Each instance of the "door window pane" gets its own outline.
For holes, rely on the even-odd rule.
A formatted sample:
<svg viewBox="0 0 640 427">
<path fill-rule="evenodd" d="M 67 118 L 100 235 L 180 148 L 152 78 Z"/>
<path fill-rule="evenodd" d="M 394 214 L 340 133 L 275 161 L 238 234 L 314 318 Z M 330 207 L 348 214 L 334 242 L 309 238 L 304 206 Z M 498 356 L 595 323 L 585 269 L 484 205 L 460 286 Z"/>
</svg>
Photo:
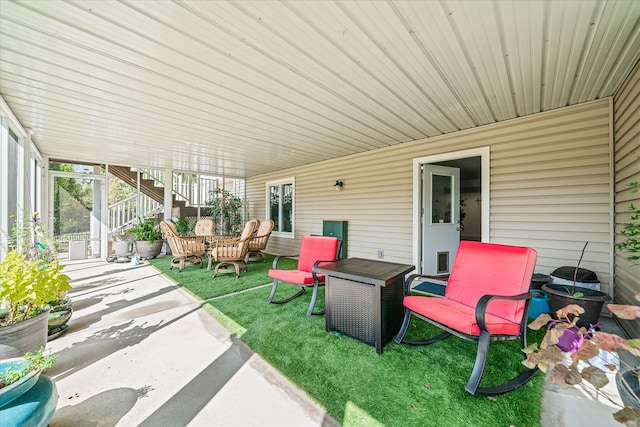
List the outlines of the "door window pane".
<svg viewBox="0 0 640 427">
<path fill-rule="evenodd" d="M 273 232 L 282 236 L 289 237 L 293 237 L 294 225 L 294 205 L 294 184 L 293 179 L 284 181 L 267 183 L 267 188 L 268 206 L 267 213 L 268 219 L 274 220 L 275 226 Z"/>
<path fill-rule="evenodd" d="M 282 206 L 282 231 L 287 232 L 293 232 L 293 220 L 292 222 L 293 214 L 293 184 L 284 184 L 282 187 L 283 191 Z"/>
<path fill-rule="evenodd" d="M 274 221 L 275 225 L 273 231 L 279 231 L 281 230 L 279 218 L 280 218 L 279 214 L 280 208 L 280 186 L 270 186 L 269 189 L 270 194 L 270 198 L 269 217 Z"/>
<path fill-rule="evenodd" d="M 433 174 L 432 177 L 432 193 L 431 197 L 432 203 L 431 216 L 433 224 L 440 223 L 451 224 L 453 220 L 452 209 L 452 202 L 453 197 L 452 193 L 453 189 L 453 177 L 451 176 Z"/>
</svg>

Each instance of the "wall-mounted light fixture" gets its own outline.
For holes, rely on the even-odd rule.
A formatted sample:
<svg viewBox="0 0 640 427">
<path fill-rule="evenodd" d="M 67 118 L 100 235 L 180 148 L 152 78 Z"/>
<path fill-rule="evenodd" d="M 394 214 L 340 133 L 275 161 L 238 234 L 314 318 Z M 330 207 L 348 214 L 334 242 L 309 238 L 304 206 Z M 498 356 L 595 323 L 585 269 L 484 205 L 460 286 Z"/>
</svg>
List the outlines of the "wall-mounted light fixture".
<svg viewBox="0 0 640 427">
<path fill-rule="evenodd" d="M 341 191 L 342 188 L 344 184 L 343 181 L 339 180 L 336 180 L 335 185 L 334 184 L 336 191 Z"/>
</svg>

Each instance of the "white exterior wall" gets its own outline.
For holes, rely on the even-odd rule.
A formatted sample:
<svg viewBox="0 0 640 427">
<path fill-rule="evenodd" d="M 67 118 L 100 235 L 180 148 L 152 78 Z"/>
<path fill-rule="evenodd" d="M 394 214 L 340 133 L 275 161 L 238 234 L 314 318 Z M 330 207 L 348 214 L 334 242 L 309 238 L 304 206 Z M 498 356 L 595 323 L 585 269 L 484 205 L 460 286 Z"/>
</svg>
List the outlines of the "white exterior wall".
<svg viewBox="0 0 640 427">
<path fill-rule="evenodd" d="M 611 153 L 612 149 L 611 100 L 610 98 L 409 143 L 250 178 L 246 182 L 251 217 L 265 218 L 265 181 L 294 176 L 296 181 L 295 239 L 271 238 L 267 250 L 274 253 L 297 253 L 301 235 L 322 233 L 322 220 L 348 220 L 348 253 L 349 257 L 377 258 L 378 249 L 383 249 L 386 261 L 413 263 L 412 245 L 414 234 L 412 219 L 412 158 L 488 146 L 491 152 L 490 169 L 490 242 L 525 245 L 537 248 L 539 255 L 536 272 L 547 273 L 560 266 L 576 264 L 585 241 L 590 241 L 581 266 L 597 273 L 604 291 L 610 292 L 613 250 L 611 232 L 612 228 Z M 343 191 L 337 193 L 333 186 L 337 178 L 344 181 Z"/>
</svg>

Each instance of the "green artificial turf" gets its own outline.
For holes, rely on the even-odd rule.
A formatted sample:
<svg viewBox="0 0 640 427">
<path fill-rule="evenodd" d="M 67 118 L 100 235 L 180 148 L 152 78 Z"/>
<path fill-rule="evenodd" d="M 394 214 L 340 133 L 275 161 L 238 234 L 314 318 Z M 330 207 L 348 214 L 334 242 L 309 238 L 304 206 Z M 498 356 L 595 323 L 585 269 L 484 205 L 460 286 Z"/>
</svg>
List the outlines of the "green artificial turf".
<svg viewBox="0 0 640 427">
<path fill-rule="evenodd" d="M 219 274 L 213 279 L 214 263 L 210 272 L 206 270 L 207 258 L 203 259 L 204 267 L 192 266 L 186 266 L 181 273 L 177 267 L 170 269 L 171 257 L 164 257 L 147 260 L 148 262 L 174 280 L 177 284 L 190 292 L 197 297 L 204 300 L 252 288 L 272 282 L 267 273 L 272 267 L 274 255 L 266 254 L 267 262 L 249 262 L 247 272 L 242 271 L 239 279 L 234 273 Z M 295 268 L 297 260 L 286 258 L 281 258 L 278 263 L 278 268 L 291 269 Z"/>
<path fill-rule="evenodd" d="M 342 334 L 325 332 L 325 316 L 305 316 L 312 292 L 286 304 L 278 305 L 266 303 L 271 287 L 261 287 L 248 292 L 239 293 L 207 302 L 204 307 L 233 333 L 325 408 L 329 414 L 345 426 L 505 426 L 540 426 L 543 375 L 539 374 L 531 381 L 513 392 L 493 397 L 473 396 L 464 390 L 475 361 L 477 345 L 454 337 L 429 346 L 398 345 L 393 340 L 385 346 L 383 354 L 378 355 L 373 347 Z M 482 385 L 494 385 L 509 379 L 523 369 L 517 341 L 492 343 Z M 439 329 L 415 318 L 406 338 L 419 338 L 439 334 Z M 207 279 L 208 287 L 197 287 L 178 273 L 169 272 L 203 300 L 212 297 L 210 274 Z M 223 286 L 231 292 L 248 287 L 233 276 L 230 284 Z M 280 285 L 278 299 L 293 293 L 299 288 L 289 285 Z M 317 309 L 324 308 L 324 288 L 320 288 Z M 258 272 L 257 263 L 251 263 L 250 272 Z M 238 279 L 243 282 L 252 276 L 248 275 Z M 164 271 L 158 259 L 154 264 Z"/>
</svg>

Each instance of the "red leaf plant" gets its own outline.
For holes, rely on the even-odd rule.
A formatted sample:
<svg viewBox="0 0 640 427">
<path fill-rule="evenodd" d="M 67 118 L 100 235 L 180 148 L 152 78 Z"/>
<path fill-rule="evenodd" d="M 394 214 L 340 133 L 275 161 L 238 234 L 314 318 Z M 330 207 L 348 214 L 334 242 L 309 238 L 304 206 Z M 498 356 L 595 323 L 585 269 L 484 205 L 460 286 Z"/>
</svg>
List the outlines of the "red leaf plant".
<svg viewBox="0 0 640 427">
<path fill-rule="evenodd" d="M 625 352 L 640 357 L 640 339 L 626 339 L 618 335 L 599 331 L 596 324 L 589 328 L 579 327 L 576 324 L 580 315 L 584 313 L 584 309 L 577 305 L 571 304 L 555 312 L 556 320 L 545 312 L 528 325 L 531 330 L 538 330 L 545 326 L 547 330 L 541 342 L 531 344 L 524 350 L 528 357 L 521 363 L 530 368 L 537 367 L 547 374 L 547 381 L 565 388 L 585 382 L 599 390 L 609 382 L 605 371 L 596 366 L 582 364 L 578 362 L 588 360 L 599 355 L 601 350 L 612 352 Z M 620 319 L 631 320 L 640 318 L 640 306 L 612 304 L 607 304 L 608 309 Z M 640 409 L 632 407 L 625 407 L 614 414 L 614 419 L 628 426 L 640 426 Z M 622 376 L 624 383 L 636 401 L 640 403 L 640 397 L 633 392 Z M 608 364 L 603 367 L 613 373 L 618 368 L 613 364 Z M 640 301 L 640 293 L 634 297 Z M 627 369 L 634 370 L 633 366 Z"/>
</svg>

